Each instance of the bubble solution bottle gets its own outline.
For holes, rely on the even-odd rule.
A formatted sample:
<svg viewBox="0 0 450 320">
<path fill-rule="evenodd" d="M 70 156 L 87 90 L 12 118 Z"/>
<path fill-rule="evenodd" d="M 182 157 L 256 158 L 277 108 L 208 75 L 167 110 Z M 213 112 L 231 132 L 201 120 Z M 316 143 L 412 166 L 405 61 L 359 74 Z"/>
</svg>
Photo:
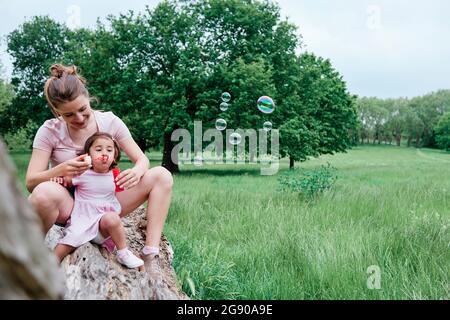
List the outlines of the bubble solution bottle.
<svg viewBox="0 0 450 320">
<path fill-rule="evenodd" d="M 118 167 L 114 167 L 116 168 L 112 169 L 114 182 L 116 187 L 115 191 L 117 192 L 121 192 L 124 191 L 123 187 L 119 187 L 119 185 L 117 185 L 116 179 L 117 177 L 120 173 L 120 168 Z"/>
</svg>

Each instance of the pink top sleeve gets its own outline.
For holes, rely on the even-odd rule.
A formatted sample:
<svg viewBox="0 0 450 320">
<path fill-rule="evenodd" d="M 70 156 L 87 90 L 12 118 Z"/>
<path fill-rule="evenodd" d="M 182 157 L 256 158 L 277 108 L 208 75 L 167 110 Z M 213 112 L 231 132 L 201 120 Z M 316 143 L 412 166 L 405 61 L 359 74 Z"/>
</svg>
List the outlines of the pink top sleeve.
<svg viewBox="0 0 450 320">
<path fill-rule="evenodd" d="M 79 177 L 72 177 L 72 184 L 73 186 L 77 186 L 78 185 L 80 181 Z"/>
<path fill-rule="evenodd" d="M 37 132 L 34 139 L 33 144 L 33 148 L 39 149 L 51 153 L 55 147 L 54 143 L 52 141 L 52 134 L 50 130 L 46 127 L 45 126 L 41 126 Z"/>
<path fill-rule="evenodd" d="M 129 130 L 123 121 L 112 112 L 103 112 L 101 117 L 98 117 L 100 130 L 101 131 L 107 132 L 111 134 L 115 140 L 120 141 L 127 139 L 132 138 L 132 136 Z"/>
</svg>

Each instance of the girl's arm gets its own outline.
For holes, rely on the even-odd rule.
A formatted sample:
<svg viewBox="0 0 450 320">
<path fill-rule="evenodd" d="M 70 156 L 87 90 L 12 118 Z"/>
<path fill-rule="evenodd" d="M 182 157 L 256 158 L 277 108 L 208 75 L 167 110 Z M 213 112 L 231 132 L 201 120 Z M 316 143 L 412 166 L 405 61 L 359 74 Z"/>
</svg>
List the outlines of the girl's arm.
<svg viewBox="0 0 450 320">
<path fill-rule="evenodd" d="M 149 160 L 136 143 L 133 138 L 129 138 L 119 142 L 119 145 L 128 157 L 134 164 L 133 168 L 125 170 L 120 173 L 117 178 L 117 184 L 123 186 L 125 190 L 131 188 L 139 183 L 141 177 L 146 173 L 150 166 Z"/>
</svg>

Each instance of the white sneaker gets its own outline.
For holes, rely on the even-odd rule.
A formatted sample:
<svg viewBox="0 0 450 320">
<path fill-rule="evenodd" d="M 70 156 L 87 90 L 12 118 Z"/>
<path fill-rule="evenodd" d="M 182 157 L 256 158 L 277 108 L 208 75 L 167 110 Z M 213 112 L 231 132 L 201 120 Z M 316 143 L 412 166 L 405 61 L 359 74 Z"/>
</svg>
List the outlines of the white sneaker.
<svg viewBox="0 0 450 320">
<path fill-rule="evenodd" d="M 117 261 L 121 264 L 131 269 L 139 267 L 144 265 L 144 261 L 139 258 L 132 253 L 129 249 L 125 249 L 127 250 L 123 252 L 122 251 L 117 253 Z"/>
</svg>

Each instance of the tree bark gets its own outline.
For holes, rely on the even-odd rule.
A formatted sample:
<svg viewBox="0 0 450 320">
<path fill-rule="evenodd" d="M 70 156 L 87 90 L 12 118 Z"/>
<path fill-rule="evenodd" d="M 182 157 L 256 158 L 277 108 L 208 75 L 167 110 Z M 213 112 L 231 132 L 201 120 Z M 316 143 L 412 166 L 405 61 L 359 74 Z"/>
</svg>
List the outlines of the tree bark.
<svg viewBox="0 0 450 320">
<path fill-rule="evenodd" d="M 176 155 L 176 159 L 172 159 L 172 149 L 173 149 L 175 145 L 173 141 L 171 139 L 171 133 L 164 133 L 164 140 L 163 155 L 162 166 L 172 173 L 177 173 L 179 172 L 178 159 L 178 155 Z"/>
<path fill-rule="evenodd" d="M 64 277 L 58 266 L 55 256 L 45 247 L 42 232 L 42 223 L 22 193 L 17 181 L 15 168 L 7 154 L 5 144 L 0 140 L 0 257 L 0 299 L 61 299 L 64 293 Z"/>
<path fill-rule="evenodd" d="M 294 169 L 295 162 L 293 158 L 291 156 L 290 158 L 290 164 L 289 168 L 292 169 Z"/>
</svg>

